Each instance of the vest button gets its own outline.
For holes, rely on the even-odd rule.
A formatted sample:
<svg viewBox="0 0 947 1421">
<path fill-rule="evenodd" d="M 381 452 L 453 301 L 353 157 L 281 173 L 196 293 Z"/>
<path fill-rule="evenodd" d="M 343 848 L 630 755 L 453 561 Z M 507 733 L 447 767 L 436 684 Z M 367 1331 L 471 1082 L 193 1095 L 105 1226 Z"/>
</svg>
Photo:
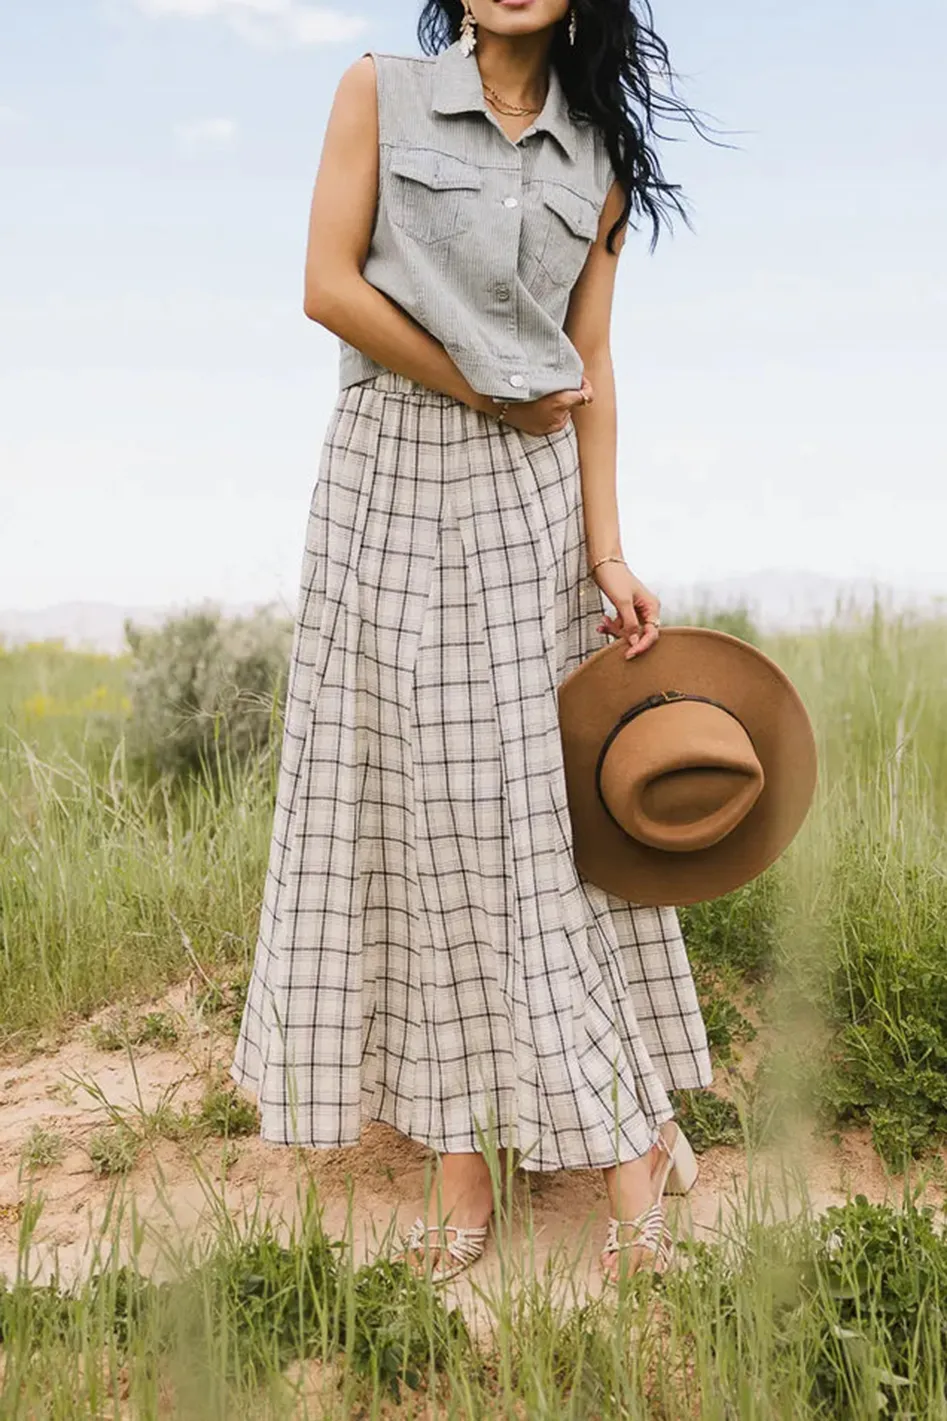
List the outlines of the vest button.
<svg viewBox="0 0 947 1421">
<path fill-rule="evenodd" d="M 509 300 L 511 295 L 511 291 L 509 286 L 505 284 L 499 284 L 496 289 L 496 294 L 498 301 L 505 302 Z"/>
<path fill-rule="evenodd" d="M 517 198 L 510 196 L 503 199 L 503 205 L 508 208 L 515 208 L 519 205 Z"/>
<path fill-rule="evenodd" d="M 515 388 L 521 388 L 525 383 L 524 378 L 520 375 L 513 375 L 509 377 L 509 384 Z"/>
</svg>

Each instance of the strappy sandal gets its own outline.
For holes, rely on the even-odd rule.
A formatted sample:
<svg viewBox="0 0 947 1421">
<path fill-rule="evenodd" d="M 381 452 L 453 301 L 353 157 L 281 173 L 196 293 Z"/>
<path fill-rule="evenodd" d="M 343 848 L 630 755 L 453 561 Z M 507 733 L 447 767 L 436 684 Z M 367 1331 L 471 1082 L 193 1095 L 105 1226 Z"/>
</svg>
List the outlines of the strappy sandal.
<svg viewBox="0 0 947 1421">
<path fill-rule="evenodd" d="M 686 1195 L 697 1182 L 699 1172 L 696 1158 L 686 1136 L 675 1120 L 675 1134 L 673 1144 L 669 1145 L 663 1135 L 659 1132 L 656 1142 L 666 1157 L 657 1173 L 652 1176 L 656 1200 L 660 1201 L 663 1194 Z"/>
<path fill-rule="evenodd" d="M 450 1230 L 455 1236 L 445 1243 L 440 1241 L 436 1246 L 440 1251 L 438 1265 L 431 1271 L 434 1281 L 445 1281 L 455 1276 L 476 1261 L 483 1254 L 488 1230 L 488 1226 L 425 1225 L 424 1219 L 417 1217 L 403 1243 L 403 1254 L 405 1258 L 414 1251 L 425 1247 L 427 1234 Z M 449 1255 L 454 1261 L 452 1266 L 444 1266 L 444 1254 Z"/>
<path fill-rule="evenodd" d="M 659 1274 L 665 1274 L 673 1263 L 675 1247 L 673 1236 L 665 1221 L 663 1207 L 659 1201 L 652 1204 L 632 1220 L 620 1220 L 609 1216 L 606 1241 L 602 1251 L 602 1256 L 632 1247 L 644 1247 L 655 1255 L 653 1271 Z M 613 1286 L 617 1285 L 618 1278 L 602 1263 L 603 1281 Z M 633 1227 L 636 1235 L 628 1239 L 619 1240 L 618 1231 L 622 1226 Z"/>
<path fill-rule="evenodd" d="M 665 1273 L 671 1265 L 674 1257 L 674 1238 L 666 1224 L 661 1201 L 665 1192 L 681 1195 L 688 1193 L 698 1181 L 698 1165 L 691 1147 L 676 1120 L 674 1140 L 670 1146 L 659 1130 L 655 1143 L 665 1156 L 660 1168 L 652 1177 L 654 1203 L 631 1221 L 622 1221 L 610 1217 L 606 1243 L 602 1251 L 603 1256 L 630 1247 L 643 1246 L 655 1253 L 654 1272 Z M 624 1223 L 636 1230 L 635 1236 L 625 1241 L 618 1241 L 618 1230 Z M 618 1279 L 603 1267 L 604 1280 L 614 1286 Z"/>
</svg>

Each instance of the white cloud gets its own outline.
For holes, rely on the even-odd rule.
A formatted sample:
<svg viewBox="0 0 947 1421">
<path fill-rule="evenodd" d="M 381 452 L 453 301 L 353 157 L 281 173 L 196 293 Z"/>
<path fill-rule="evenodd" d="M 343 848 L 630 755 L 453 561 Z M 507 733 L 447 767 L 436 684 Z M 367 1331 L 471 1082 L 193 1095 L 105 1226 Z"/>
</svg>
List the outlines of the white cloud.
<svg viewBox="0 0 947 1421">
<path fill-rule="evenodd" d="M 12 125 L 24 122 L 25 116 L 21 111 L 6 105 L 0 104 L 0 126 Z"/>
<path fill-rule="evenodd" d="M 154 17 L 175 17 L 187 19 L 219 18 L 242 38 L 251 43 L 266 47 L 283 44 L 310 45 L 348 40 L 362 33 L 367 27 L 367 19 L 298 0 L 132 0 L 139 10 Z"/>
<path fill-rule="evenodd" d="M 236 125 L 233 120 L 226 118 L 211 118 L 175 124 L 175 134 L 184 145 L 189 147 L 206 146 L 221 146 L 231 143 L 236 133 Z"/>
</svg>

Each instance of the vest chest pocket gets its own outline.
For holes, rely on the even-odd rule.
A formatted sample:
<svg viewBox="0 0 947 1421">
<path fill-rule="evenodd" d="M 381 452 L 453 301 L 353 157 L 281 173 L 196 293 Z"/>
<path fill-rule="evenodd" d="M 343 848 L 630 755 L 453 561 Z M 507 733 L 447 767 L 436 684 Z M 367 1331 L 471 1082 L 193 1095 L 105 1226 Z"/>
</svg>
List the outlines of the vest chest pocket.
<svg viewBox="0 0 947 1421">
<path fill-rule="evenodd" d="M 557 285 L 574 284 L 583 266 L 590 246 L 597 234 L 599 218 L 598 208 L 592 200 L 562 184 L 546 181 L 542 185 L 541 197 L 544 234 L 539 262 L 550 280 Z"/>
<path fill-rule="evenodd" d="M 419 242 L 430 244 L 456 237 L 473 226 L 477 217 L 477 198 L 482 185 L 482 173 L 476 166 L 437 150 L 415 147 L 396 147 L 392 149 L 389 165 L 390 182 L 388 199 L 390 219 L 394 225 Z"/>
</svg>

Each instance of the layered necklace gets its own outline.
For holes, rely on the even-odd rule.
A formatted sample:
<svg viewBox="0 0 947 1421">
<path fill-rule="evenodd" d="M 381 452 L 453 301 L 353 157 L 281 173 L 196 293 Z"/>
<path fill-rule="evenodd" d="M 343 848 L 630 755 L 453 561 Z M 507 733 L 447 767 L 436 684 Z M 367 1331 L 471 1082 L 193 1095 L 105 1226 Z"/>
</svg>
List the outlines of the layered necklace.
<svg viewBox="0 0 947 1421">
<path fill-rule="evenodd" d="M 491 106 L 499 112 L 509 116 L 526 116 L 541 113 L 542 105 L 534 108 L 510 104 L 484 81 L 482 81 L 483 90 Z"/>
</svg>

